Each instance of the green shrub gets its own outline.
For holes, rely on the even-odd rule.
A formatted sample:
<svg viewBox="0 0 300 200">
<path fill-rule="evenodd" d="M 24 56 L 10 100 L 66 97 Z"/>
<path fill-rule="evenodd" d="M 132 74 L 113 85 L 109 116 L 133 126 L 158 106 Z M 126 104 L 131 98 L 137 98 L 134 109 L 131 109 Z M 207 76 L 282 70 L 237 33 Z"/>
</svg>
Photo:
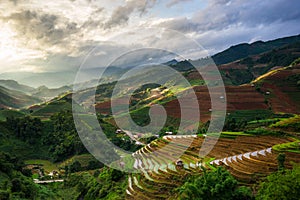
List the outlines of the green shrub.
<svg viewBox="0 0 300 200">
<path fill-rule="evenodd" d="M 275 200 L 298 200 L 300 196 L 300 168 L 299 166 L 295 166 L 293 170 L 289 170 L 277 172 L 268 176 L 266 181 L 261 183 L 256 197 L 257 200 L 266 200 L 270 199 Z"/>
<path fill-rule="evenodd" d="M 239 187 L 237 182 L 234 178 L 228 171 L 224 169 L 219 167 L 216 171 L 208 172 L 203 172 L 205 174 L 194 177 L 192 177 L 182 186 L 179 189 L 180 194 L 179 199 L 192 200 L 216 200 L 214 199 L 222 200 L 226 200 L 231 199 L 236 200 L 240 199 L 242 200 L 253 199 L 252 194 L 250 189 L 245 187 Z"/>
<path fill-rule="evenodd" d="M 248 134 L 259 135 L 265 135 L 280 136 L 285 136 L 286 134 L 286 133 L 282 131 L 272 130 L 264 128 L 258 128 L 251 130 L 247 130 L 244 132 Z"/>
</svg>

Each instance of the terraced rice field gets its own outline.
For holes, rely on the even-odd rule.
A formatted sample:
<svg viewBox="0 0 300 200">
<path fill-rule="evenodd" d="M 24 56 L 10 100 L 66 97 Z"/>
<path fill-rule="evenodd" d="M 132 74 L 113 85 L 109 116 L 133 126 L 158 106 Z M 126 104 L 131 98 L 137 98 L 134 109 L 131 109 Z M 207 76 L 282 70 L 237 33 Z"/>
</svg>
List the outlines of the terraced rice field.
<svg viewBox="0 0 300 200">
<path fill-rule="evenodd" d="M 203 123 L 211 119 L 211 112 L 210 110 L 212 106 L 210 94 L 206 86 L 196 86 L 192 89 L 194 89 L 195 93 L 197 99 L 193 99 L 194 96 L 192 94 L 183 92 L 181 95 L 185 98 L 185 105 L 180 105 L 178 99 L 176 99 L 162 103 L 166 110 L 167 115 L 176 119 L 185 119 L 182 115 L 181 110 L 185 110 L 187 112 L 193 112 L 194 108 L 199 106 L 201 113 L 200 118 Z M 264 95 L 255 90 L 255 88 L 250 85 L 245 85 L 241 86 L 225 86 L 226 94 L 227 95 L 222 98 L 226 98 L 227 104 L 227 109 L 229 112 L 243 110 L 268 110 L 268 106 L 265 102 L 265 98 Z M 106 101 L 104 102 L 98 102 L 95 107 L 97 111 L 103 114 L 111 114 L 111 101 Z M 116 105 L 127 105 L 123 98 L 118 98 L 120 99 L 115 99 L 113 103 Z M 214 104 L 224 104 L 225 100 L 220 97 Z M 217 94 L 211 93 L 212 97 Z"/>
<path fill-rule="evenodd" d="M 275 145 L 294 141 L 294 138 L 284 137 L 262 136 L 252 136 L 240 135 L 234 138 L 221 138 L 216 142 L 215 138 L 191 135 L 166 136 L 162 139 L 158 139 L 147 145 L 133 154 L 135 160 L 134 167 L 143 173 L 130 174 L 128 181 L 127 199 L 167 199 L 174 198 L 171 191 L 184 183 L 185 177 L 191 174 L 196 174 L 201 173 L 204 168 L 212 171 L 215 167 L 222 166 L 228 169 L 231 174 L 240 182 L 246 184 L 250 184 L 278 169 L 277 160 L 278 153 L 271 148 Z M 292 163 L 300 163 L 300 156 L 296 153 L 286 152 L 286 156 L 285 167 L 292 168 Z M 216 143 L 211 151 L 204 157 L 199 157 L 199 151 L 204 144 L 208 145 Z M 176 161 L 179 157 L 183 163 L 182 167 L 175 165 Z"/>
</svg>

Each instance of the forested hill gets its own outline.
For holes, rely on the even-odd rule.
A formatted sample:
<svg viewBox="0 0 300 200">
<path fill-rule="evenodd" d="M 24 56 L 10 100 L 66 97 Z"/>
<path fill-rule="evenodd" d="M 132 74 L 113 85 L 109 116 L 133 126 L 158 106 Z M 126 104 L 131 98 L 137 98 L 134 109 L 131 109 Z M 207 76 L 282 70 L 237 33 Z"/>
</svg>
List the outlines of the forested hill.
<svg viewBox="0 0 300 200">
<path fill-rule="evenodd" d="M 281 38 L 265 42 L 261 41 L 258 41 L 250 44 L 246 43 L 240 44 L 230 47 L 230 48 L 223 51 L 212 56 L 213 59 L 217 65 L 219 65 L 229 63 L 250 56 L 263 53 L 281 47 L 298 42 L 300 42 L 300 35 L 296 35 L 296 36 Z"/>
</svg>

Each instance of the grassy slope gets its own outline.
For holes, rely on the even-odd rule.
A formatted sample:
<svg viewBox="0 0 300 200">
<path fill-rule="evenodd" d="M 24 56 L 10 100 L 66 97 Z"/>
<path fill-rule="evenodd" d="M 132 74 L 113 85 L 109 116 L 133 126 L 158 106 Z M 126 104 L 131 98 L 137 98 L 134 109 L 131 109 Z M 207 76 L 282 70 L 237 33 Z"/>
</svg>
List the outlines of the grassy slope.
<svg viewBox="0 0 300 200">
<path fill-rule="evenodd" d="M 36 89 L 29 86 L 21 84 L 20 85 L 17 81 L 11 80 L 0 80 L 0 86 L 4 87 L 8 89 L 22 92 L 27 93 L 27 94 L 30 93 Z"/>
<path fill-rule="evenodd" d="M 7 117 L 15 117 L 15 118 L 24 116 L 25 114 L 23 112 L 15 110 L 9 110 L 3 109 L 5 110 L 0 110 L 0 121 L 5 121 Z"/>
<path fill-rule="evenodd" d="M 32 97 L 21 92 L 17 91 L 10 90 L 6 88 L 0 86 L 0 97 L 1 95 L 0 102 L 0 108 L 8 108 L 6 107 L 19 108 L 24 107 L 40 102 L 40 101 L 38 98 L 34 97 Z"/>
</svg>

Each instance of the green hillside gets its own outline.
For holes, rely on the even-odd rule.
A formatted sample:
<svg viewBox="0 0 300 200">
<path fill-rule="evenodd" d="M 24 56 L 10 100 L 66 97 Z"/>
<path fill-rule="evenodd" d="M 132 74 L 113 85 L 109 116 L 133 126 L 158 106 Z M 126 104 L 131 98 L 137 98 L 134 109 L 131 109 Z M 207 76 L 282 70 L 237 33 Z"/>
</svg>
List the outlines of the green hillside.
<svg viewBox="0 0 300 200">
<path fill-rule="evenodd" d="M 11 110 L 4 109 L 0 110 L 0 121 L 5 121 L 7 117 L 15 117 L 15 118 L 24 116 L 25 114 L 23 112 L 15 110 Z"/>
<path fill-rule="evenodd" d="M 0 87 L 0 97 L 1 95 L 0 102 L 0 108 L 20 108 L 24 107 L 41 102 L 41 100 L 35 97 L 34 97 L 27 95 L 24 93 L 17 91 L 10 90 L 1 86 Z"/>
<path fill-rule="evenodd" d="M 31 94 L 34 96 L 41 98 L 52 98 L 57 96 L 63 93 L 65 93 L 71 90 L 71 87 L 67 86 L 63 86 L 58 88 L 49 89 L 49 88 L 45 86 L 41 86 L 39 87 L 33 91 L 32 92 Z"/>
<path fill-rule="evenodd" d="M 295 43 L 300 41 L 300 35 L 296 35 L 298 36 L 294 36 L 282 38 L 265 42 L 261 41 L 259 41 L 249 44 L 246 43 L 233 46 L 221 52 L 216 54 L 212 57 L 216 64 L 219 65 L 228 63 L 245 58 L 249 56 L 260 54 L 283 46 Z"/>
<path fill-rule="evenodd" d="M 32 87 L 26 85 L 20 84 L 16 81 L 12 80 L 0 80 L 0 86 L 4 87 L 8 89 L 17 91 L 22 92 L 28 94 L 29 94 L 36 89 Z"/>
<path fill-rule="evenodd" d="M 219 67 L 225 82 L 226 95 L 218 100 L 221 104 L 226 97 L 227 109 L 225 124 L 217 141 L 214 133 L 207 133 L 211 118 L 211 101 L 205 83 L 188 61 L 172 61 L 168 63 L 190 82 L 191 86 L 186 86 L 166 70 L 158 74 L 152 69 L 120 81 L 121 87 L 114 98 L 110 98 L 117 82 L 111 82 L 98 85 L 96 89 L 95 106 L 99 123 L 105 135 L 110 142 L 122 149 L 130 152 L 128 158 L 116 150 L 116 157 L 111 156 L 112 164 L 108 168 L 87 151 L 79 136 L 73 120 L 72 106 L 76 106 L 79 111 L 93 99 L 93 88 L 88 88 L 81 91 L 83 102 L 78 105 L 72 105 L 72 94 L 67 87 L 52 89 L 42 86 L 31 93 L 37 96 L 46 97 L 56 95 L 52 99 L 42 103 L 37 98 L 0 86 L 0 199 L 108 199 L 132 200 L 193 199 L 231 199 L 238 200 L 271 199 L 280 191 L 280 195 L 291 199 L 299 197 L 299 178 L 300 148 L 299 144 L 300 104 L 300 67 L 299 62 L 300 48 L 299 35 L 269 42 L 257 42 L 249 45 L 245 44 L 239 45 L 217 55 L 220 63 Z M 116 116 L 111 116 L 111 102 L 115 101 L 117 107 L 126 104 L 123 98 L 138 83 L 146 80 L 148 75 L 153 83 L 140 86 L 134 90 L 129 103 L 130 116 L 140 127 L 150 123 L 149 108 L 154 104 L 165 106 L 168 117 L 164 126 L 155 136 L 150 135 L 153 125 L 145 135 L 120 131 L 113 118 L 125 116 L 121 112 Z M 198 130 L 186 131 L 186 135 L 176 135 L 181 119 L 180 105 L 175 95 L 190 95 L 188 89 L 192 89 L 201 109 L 201 113 Z M 113 166 L 132 168 L 141 173 L 127 173 L 111 168 Z M 199 154 L 205 142 L 213 148 L 206 155 Z M 90 125 L 83 120 L 89 120 L 91 115 L 82 113 L 82 129 Z M 89 140 L 94 140 L 90 127 L 85 136 Z M 22 89 L 24 87 L 8 81 L 11 87 Z M 164 85 L 154 83 L 167 79 Z M 105 149 L 101 140 L 98 147 Z M 197 61 L 206 63 L 206 58 Z M 233 56 L 225 59 L 227 53 Z M 279 188 L 273 192 L 272 187 Z M 193 105 L 186 109 L 194 109 Z M 181 121 L 188 122 L 189 118 Z"/>
<path fill-rule="evenodd" d="M 276 68 L 283 67 L 290 65 L 293 61 L 299 58 L 300 48 L 300 42 L 299 42 L 283 47 L 277 48 L 265 53 L 251 56 L 242 59 L 228 64 L 220 65 L 219 68 L 223 76 L 225 83 L 229 84 L 238 85 L 249 83 L 256 78 L 266 73 L 272 69 L 276 67 Z"/>
</svg>

